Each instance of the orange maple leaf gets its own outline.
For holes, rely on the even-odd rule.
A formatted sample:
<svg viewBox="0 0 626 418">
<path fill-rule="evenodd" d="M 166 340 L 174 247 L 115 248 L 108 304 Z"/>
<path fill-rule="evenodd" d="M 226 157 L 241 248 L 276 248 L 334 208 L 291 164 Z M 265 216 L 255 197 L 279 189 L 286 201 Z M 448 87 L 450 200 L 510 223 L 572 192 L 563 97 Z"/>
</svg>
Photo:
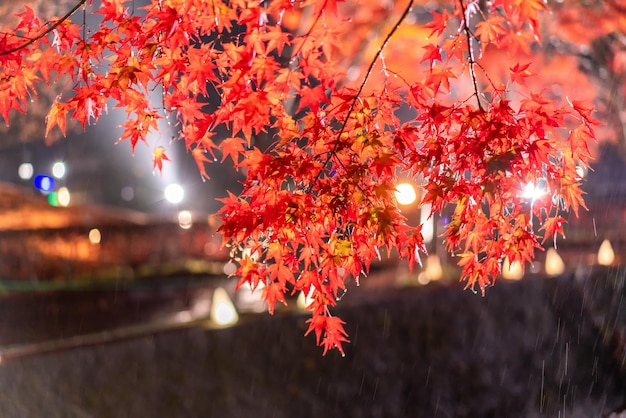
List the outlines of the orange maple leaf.
<svg viewBox="0 0 626 418">
<path fill-rule="evenodd" d="M 65 137 L 66 133 L 66 126 L 67 114 L 70 109 L 68 104 L 62 102 L 56 101 L 52 106 L 46 117 L 46 132 L 45 134 L 47 138 L 50 131 L 55 125 L 59 127 Z"/>
<path fill-rule="evenodd" d="M 230 137 L 225 139 L 221 142 L 220 146 L 222 150 L 222 162 L 224 162 L 227 157 L 230 157 L 235 164 L 237 165 L 239 161 L 239 156 L 244 150 L 244 141 L 242 138 L 234 137 Z"/>
<path fill-rule="evenodd" d="M 155 147 L 153 154 L 153 168 L 158 168 L 159 172 L 162 173 L 163 160 L 164 161 L 171 161 L 167 156 L 165 152 L 167 152 L 165 148 L 161 146 L 160 146 L 156 148 Z"/>
<path fill-rule="evenodd" d="M 197 166 L 200 172 L 203 179 L 210 179 L 206 172 L 205 163 L 209 163 L 212 161 L 206 157 L 206 152 L 202 147 L 197 147 L 192 150 L 192 155 Z"/>
</svg>

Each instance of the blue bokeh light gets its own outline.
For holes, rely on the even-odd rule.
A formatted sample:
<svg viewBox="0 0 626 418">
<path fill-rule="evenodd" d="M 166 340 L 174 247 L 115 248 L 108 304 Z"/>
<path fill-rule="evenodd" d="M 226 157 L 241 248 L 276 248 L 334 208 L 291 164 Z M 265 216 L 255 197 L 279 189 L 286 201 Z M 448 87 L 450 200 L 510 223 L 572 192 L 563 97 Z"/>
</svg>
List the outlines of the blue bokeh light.
<svg viewBox="0 0 626 418">
<path fill-rule="evenodd" d="M 55 183 L 53 178 L 49 176 L 45 175 L 37 175 L 34 179 L 34 187 L 39 190 L 45 193 L 51 192 L 54 188 Z"/>
</svg>

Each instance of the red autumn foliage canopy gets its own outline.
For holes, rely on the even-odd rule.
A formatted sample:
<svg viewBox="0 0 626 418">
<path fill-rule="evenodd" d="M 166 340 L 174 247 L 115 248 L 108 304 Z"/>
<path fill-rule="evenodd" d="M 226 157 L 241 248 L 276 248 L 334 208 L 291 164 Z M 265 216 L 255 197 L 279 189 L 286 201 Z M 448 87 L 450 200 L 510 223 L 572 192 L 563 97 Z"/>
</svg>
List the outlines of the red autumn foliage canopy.
<svg viewBox="0 0 626 418">
<path fill-rule="evenodd" d="M 587 92 L 579 99 L 545 88 L 552 75 L 537 75 L 538 64 L 549 62 L 538 47 L 545 35 L 546 4 L 542 0 L 440 1 L 438 10 L 429 10 L 414 0 L 399 2 L 317 0 L 151 0 L 143 8 L 125 0 L 103 0 L 98 4 L 81 0 L 64 17 L 41 20 L 26 6 L 15 26 L 0 33 L 0 113 L 8 124 L 12 109 L 25 112 L 40 83 L 56 83 L 62 75 L 70 78 L 47 115 L 47 131 L 58 128 L 65 133 L 68 117 L 85 125 L 96 122 L 109 106 L 123 108 L 127 114 L 120 140 L 128 140 L 133 148 L 157 130 L 159 120 L 170 119 L 205 177 L 205 164 L 219 154 L 247 174 L 242 193 L 223 199 L 221 231 L 238 265 L 239 284 L 262 285 L 271 313 L 276 302 L 284 302 L 287 292 L 311 292 L 309 329 L 326 352 L 348 340 L 341 320 L 330 312 L 350 277 L 358 283 L 381 253 L 395 251 L 412 265 L 426 251 L 420 225 L 409 225 L 397 204 L 394 192 L 399 175 L 415 179 L 424 189 L 423 203 L 432 205 L 433 213 L 452 208 L 444 235 L 447 249 L 457 255 L 467 287 L 483 290 L 494 282 L 505 260 L 531 262 L 539 243 L 563 233 L 564 213 L 584 206 L 577 166 L 588 166 L 595 121 Z M 531 202 L 523 195 L 526 184 L 541 186 L 544 196 Z M 154 166 L 161 170 L 168 157 L 162 145 L 154 146 Z M 99 15 L 98 24 L 88 27 L 76 11 L 82 9 Z M 272 145 L 260 148 L 258 137 L 269 138 Z"/>
</svg>

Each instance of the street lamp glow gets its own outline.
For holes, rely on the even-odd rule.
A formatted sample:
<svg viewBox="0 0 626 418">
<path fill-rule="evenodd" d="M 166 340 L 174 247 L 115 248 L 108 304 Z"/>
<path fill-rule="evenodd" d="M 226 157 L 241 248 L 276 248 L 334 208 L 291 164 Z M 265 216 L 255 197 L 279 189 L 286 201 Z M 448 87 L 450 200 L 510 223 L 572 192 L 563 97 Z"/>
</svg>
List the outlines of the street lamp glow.
<svg viewBox="0 0 626 418">
<path fill-rule="evenodd" d="M 164 193 L 165 199 L 169 202 L 175 204 L 181 203 L 184 197 L 184 189 L 178 184 L 170 184 L 165 188 Z"/>
<path fill-rule="evenodd" d="M 417 194 L 415 189 L 412 184 L 406 183 L 401 183 L 396 186 L 395 195 L 396 199 L 400 205 L 409 205 L 415 202 L 417 198 Z"/>
<path fill-rule="evenodd" d="M 55 162 L 52 167 L 52 173 L 55 178 L 60 179 L 64 177 L 66 173 L 66 167 L 64 163 L 59 161 L 60 162 Z"/>
<path fill-rule="evenodd" d="M 545 193 L 540 187 L 538 187 L 533 183 L 531 182 L 525 185 L 523 192 L 523 197 L 527 199 L 537 200 L 538 199 L 542 197 Z"/>
</svg>

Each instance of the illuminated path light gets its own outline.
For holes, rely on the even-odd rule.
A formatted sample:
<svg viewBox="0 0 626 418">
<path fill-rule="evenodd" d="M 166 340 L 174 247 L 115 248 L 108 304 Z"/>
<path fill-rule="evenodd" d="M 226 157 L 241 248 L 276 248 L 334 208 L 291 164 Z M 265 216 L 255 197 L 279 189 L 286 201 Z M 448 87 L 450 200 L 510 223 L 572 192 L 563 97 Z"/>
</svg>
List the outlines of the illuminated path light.
<svg viewBox="0 0 626 418">
<path fill-rule="evenodd" d="M 611 244 L 609 240 L 605 239 L 602 243 L 599 249 L 597 257 L 598 264 L 606 266 L 612 265 L 615 260 L 615 254 Z"/>
<path fill-rule="evenodd" d="M 184 197 L 184 189 L 178 184 L 170 184 L 165 188 L 164 193 L 165 199 L 169 202 L 175 204 L 181 203 Z"/>
<path fill-rule="evenodd" d="M 502 268 L 502 278 L 509 280 L 518 280 L 522 279 L 524 274 L 522 269 L 522 265 L 517 261 L 510 263 L 508 259 L 509 258 L 505 258 Z"/>
<path fill-rule="evenodd" d="M 300 291 L 297 298 L 296 303 L 297 307 L 301 310 L 306 310 L 306 309 L 310 304 L 314 302 L 313 295 L 314 288 L 312 286 L 307 294 L 305 294 L 304 291 Z"/>
<path fill-rule="evenodd" d="M 546 253 L 545 270 L 546 274 L 550 276 L 556 276 L 562 274 L 565 270 L 565 264 L 560 256 L 554 248 L 549 248 Z"/>
<path fill-rule="evenodd" d="M 214 290 L 210 314 L 213 322 L 219 326 L 228 326 L 236 324 L 239 318 L 237 311 L 226 291 L 223 288 L 219 287 Z"/>
</svg>

